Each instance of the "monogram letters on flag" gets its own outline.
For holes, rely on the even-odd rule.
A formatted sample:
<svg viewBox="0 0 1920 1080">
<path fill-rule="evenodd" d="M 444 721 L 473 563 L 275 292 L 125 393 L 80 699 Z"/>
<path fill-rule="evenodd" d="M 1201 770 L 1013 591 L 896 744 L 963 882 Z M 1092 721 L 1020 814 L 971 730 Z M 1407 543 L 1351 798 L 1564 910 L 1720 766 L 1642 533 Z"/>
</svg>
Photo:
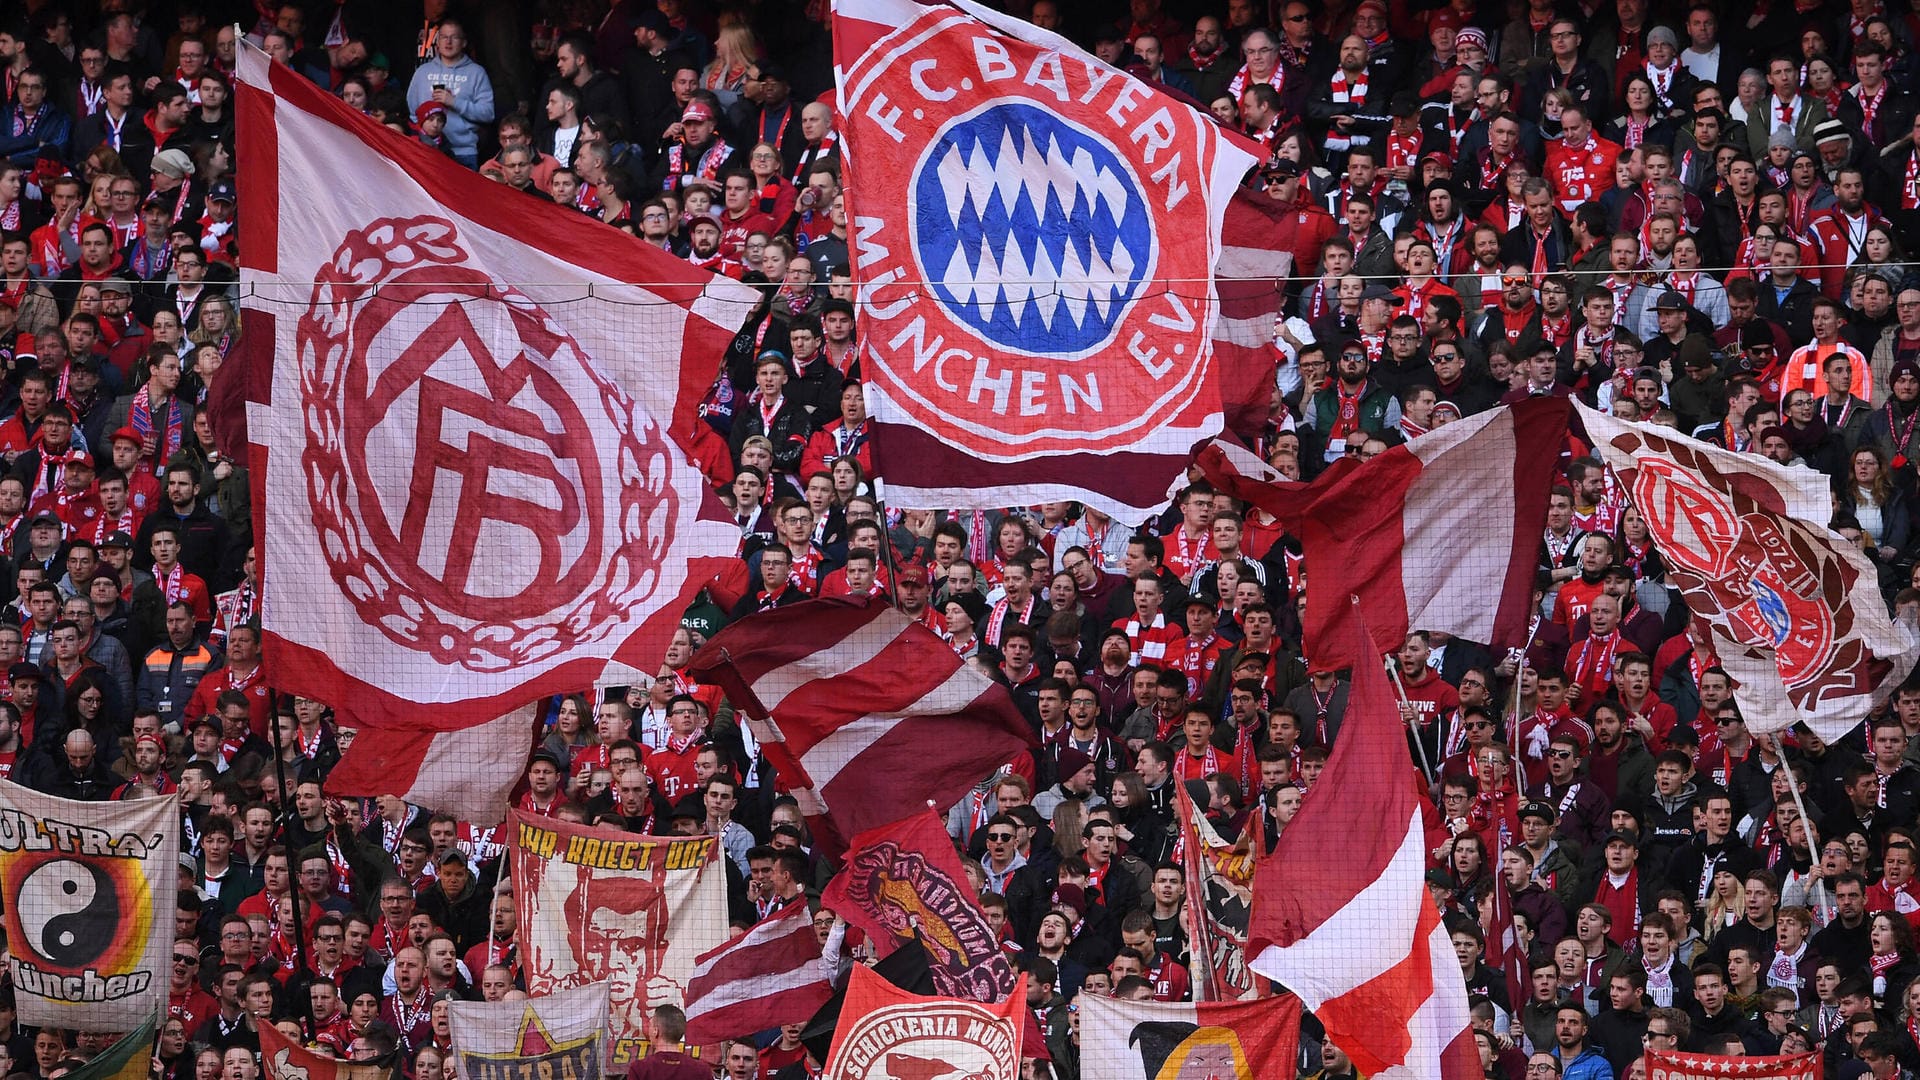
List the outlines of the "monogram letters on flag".
<svg viewBox="0 0 1920 1080">
<path fill-rule="evenodd" d="M 50 796 L 0 780 L 0 895 L 10 974 L 21 1024 L 94 1032 L 128 1032 L 166 1009 L 172 949 L 181 815 L 178 795 L 124 801 L 78 802 Z"/>
<path fill-rule="evenodd" d="M 1296 1075 L 1301 1008 L 1299 999 L 1290 994 L 1243 1002 L 1183 1002 L 1123 1001 L 1094 993 L 1077 997 L 1080 1007 L 1081 1076 L 1103 1080 L 1168 1080 L 1205 1077 L 1209 1080 L 1262 1080 Z"/>
<path fill-rule="evenodd" d="M 927 950 L 929 971 L 940 994 L 993 1002 L 1011 991 L 1015 974 L 975 899 L 951 840 L 934 814 L 924 812 L 855 837 L 843 868 L 822 893 L 822 904 L 868 934 L 884 952 L 920 943 Z"/>
<path fill-rule="evenodd" d="M 1827 479 L 1810 468 L 1781 466 L 1756 454 L 1736 453 L 1666 430 L 1625 422 L 1581 405 L 1579 413 L 1597 453 L 1616 474 L 1647 525 L 1673 584 L 1683 592 L 1690 610 L 1711 628 L 1716 653 L 1735 684 L 1735 695 L 1749 728 L 1756 733 L 1782 731 L 1803 720 L 1824 739 L 1836 740 L 1849 731 L 1905 678 L 1914 663 L 1915 629 L 1891 619 L 1879 591 L 1875 568 L 1856 547 L 1828 531 L 1831 501 Z"/>
<path fill-rule="evenodd" d="M 249 354 L 242 379 L 262 561 L 269 567 L 262 625 L 280 689 L 324 700 L 363 729 L 460 730 L 501 717 L 538 697 L 591 684 L 616 655 L 656 662 L 689 596 L 718 569 L 739 538 L 688 459 L 698 402 L 718 357 L 757 295 L 569 210 L 511 192 L 376 124 L 244 43 L 237 62 L 241 177 Z"/>
<path fill-rule="evenodd" d="M 924 997 L 899 989 L 863 965 L 854 964 L 823 1076 L 824 1080 L 1015 1080 L 1021 1075 L 1026 976 L 1019 976 L 1007 997 L 995 1004 L 945 997 Z"/>
<path fill-rule="evenodd" d="M 900 505 L 985 508 L 1052 499 L 1082 500 L 1130 523 L 1144 519 L 1179 478 L 1194 442 L 1218 433 L 1221 421 L 1214 277 L 1226 205 L 1256 157 L 1200 112 L 1081 51 L 1064 38 L 966 0 L 936 5 L 906 0 L 845 0 L 834 5 L 834 56 L 849 156 L 854 274 L 863 294 L 861 355 L 891 501 Z"/>
<path fill-rule="evenodd" d="M 1823 1074 L 1822 1056 L 1817 1052 L 1799 1055 L 1766 1057 L 1747 1056 L 1733 1057 L 1663 1051 L 1648 1049 L 1645 1054 L 1648 1080 L 1715 1080 L 1739 1078 L 1743 1080 L 1820 1080 Z"/>
<path fill-rule="evenodd" d="M 715 838 L 649 837 L 602 827 L 589 827 L 515 811 L 510 814 L 519 938 L 529 994 L 541 995 L 606 981 L 610 1003 L 611 1066 L 620 1070 L 645 1053 L 645 1021 L 659 1004 L 682 1006 L 696 959 L 727 938 L 727 887 Z"/>
<path fill-rule="evenodd" d="M 604 1074 L 609 1003 L 609 983 L 602 981 L 520 1001 L 494 1003 L 458 1001 L 449 1004 L 449 1018 L 453 1057 L 461 1080 L 601 1080 Z"/>
</svg>

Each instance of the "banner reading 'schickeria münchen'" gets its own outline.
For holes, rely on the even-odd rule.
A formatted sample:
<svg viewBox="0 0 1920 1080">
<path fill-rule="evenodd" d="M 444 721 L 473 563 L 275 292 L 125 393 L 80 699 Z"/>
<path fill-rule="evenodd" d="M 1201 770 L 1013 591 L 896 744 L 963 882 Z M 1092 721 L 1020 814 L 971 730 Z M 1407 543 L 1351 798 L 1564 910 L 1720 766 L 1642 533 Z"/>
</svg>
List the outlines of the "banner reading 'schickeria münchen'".
<svg viewBox="0 0 1920 1080">
<path fill-rule="evenodd" d="M 174 932 L 173 914 L 181 817 L 177 795 L 110 802 L 77 802 L 49 796 L 0 780 L 0 896 L 5 897 L 3 925 L 8 949 L 8 965 L 21 1024 L 94 1032 L 125 1032 L 165 1009 Z"/>
</svg>

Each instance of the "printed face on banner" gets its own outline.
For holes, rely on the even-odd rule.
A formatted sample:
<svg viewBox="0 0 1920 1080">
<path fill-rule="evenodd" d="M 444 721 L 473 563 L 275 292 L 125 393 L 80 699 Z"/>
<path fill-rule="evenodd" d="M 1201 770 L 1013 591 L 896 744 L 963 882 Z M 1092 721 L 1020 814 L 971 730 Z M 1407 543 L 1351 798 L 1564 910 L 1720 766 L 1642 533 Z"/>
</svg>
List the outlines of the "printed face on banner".
<svg viewBox="0 0 1920 1080">
<path fill-rule="evenodd" d="M 302 462 L 310 511 L 329 569 L 361 619 L 395 643 L 473 671 L 495 672 L 564 655 L 618 631 L 659 585 L 659 553 L 671 545 L 676 514 L 662 435 L 541 304 L 478 271 L 452 220 L 426 217 L 378 220 L 349 235 L 323 270 L 297 330 L 307 442 Z"/>
<path fill-rule="evenodd" d="M 78 805 L 7 784 L 0 788 L 0 895 L 6 898 L 3 918 L 10 970 L 22 1023 L 97 1031 L 124 1031 L 136 1027 L 165 997 L 167 981 L 163 965 L 171 950 L 173 925 L 171 913 L 178 835 L 178 798 Z"/>
<path fill-rule="evenodd" d="M 646 1020 L 658 1005 L 684 1005 L 685 987 L 697 957 L 727 939 L 725 874 L 715 865 L 717 841 L 710 837 L 675 839 L 640 837 L 603 828 L 583 827 L 515 813 L 512 819 L 516 840 L 514 871 L 518 885 L 520 925 L 529 993 L 540 995 L 606 980 L 609 985 L 612 1066 L 621 1067 L 644 1052 Z"/>
<path fill-rule="evenodd" d="M 856 221 L 857 275 L 870 299 L 861 343 L 867 369 L 887 397 L 943 441 L 1000 457 L 1104 448 L 1173 421 L 1202 389 L 1211 353 L 1207 309 L 1213 252 L 1201 235 L 1182 235 L 1176 223 L 1205 220 L 1209 140 L 1202 118 L 1110 68 L 1001 34 L 953 9 L 930 7 L 868 49 L 844 76 L 842 94 L 860 143 Z"/>
</svg>

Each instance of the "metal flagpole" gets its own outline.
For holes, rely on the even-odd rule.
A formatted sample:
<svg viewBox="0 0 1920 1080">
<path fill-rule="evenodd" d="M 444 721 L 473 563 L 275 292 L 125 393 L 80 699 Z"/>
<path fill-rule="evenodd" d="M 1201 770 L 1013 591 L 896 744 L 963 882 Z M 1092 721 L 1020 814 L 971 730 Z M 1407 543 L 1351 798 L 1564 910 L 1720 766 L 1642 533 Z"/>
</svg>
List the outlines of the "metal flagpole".
<svg viewBox="0 0 1920 1080">
<path fill-rule="evenodd" d="M 1421 766 L 1430 784 L 1437 782 L 1437 776 L 1425 747 L 1419 728 L 1417 714 L 1413 711 L 1396 661 L 1391 654 L 1382 654 L 1390 674 L 1401 705 L 1407 707 L 1410 714 L 1407 721 L 1420 761 Z M 1436 717 L 1436 728 L 1439 721 Z"/>
</svg>

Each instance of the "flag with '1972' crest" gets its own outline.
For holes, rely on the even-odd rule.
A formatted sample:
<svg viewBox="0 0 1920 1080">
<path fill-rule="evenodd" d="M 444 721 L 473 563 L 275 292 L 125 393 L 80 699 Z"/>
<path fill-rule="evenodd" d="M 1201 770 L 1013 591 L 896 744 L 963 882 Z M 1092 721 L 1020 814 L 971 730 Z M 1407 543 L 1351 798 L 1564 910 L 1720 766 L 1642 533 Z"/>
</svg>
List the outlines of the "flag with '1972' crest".
<svg viewBox="0 0 1920 1080">
<path fill-rule="evenodd" d="M 935 5 L 909 0 L 839 0 L 834 13 L 835 58 L 848 159 L 855 281 L 862 285 L 861 359 L 872 405 L 877 465 L 898 505 L 978 508 L 1071 499 L 1101 507 L 1123 521 L 1140 522 L 1181 477 L 1191 446 L 1221 429 L 1222 389 L 1215 273 L 1226 206 L 1255 156 L 1204 114 L 1076 48 L 1067 39 L 965 0 Z"/>
</svg>

